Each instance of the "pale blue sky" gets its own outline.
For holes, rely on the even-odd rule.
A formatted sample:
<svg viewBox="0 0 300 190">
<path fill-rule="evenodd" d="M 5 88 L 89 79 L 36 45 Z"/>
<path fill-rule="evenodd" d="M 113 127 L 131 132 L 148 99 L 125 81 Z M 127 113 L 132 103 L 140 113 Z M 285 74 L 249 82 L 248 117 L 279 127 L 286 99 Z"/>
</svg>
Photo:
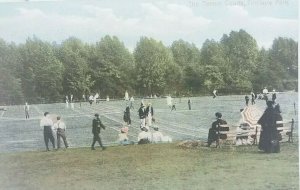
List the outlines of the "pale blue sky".
<svg viewBox="0 0 300 190">
<path fill-rule="evenodd" d="M 71 36 L 77 37 L 85 42 L 94 43 L 99 40 L 105 35 L 115 35 L 124 42 L 127 47 L 132 50 L 141 36 L 148 36 L 162 41 L 165 45 L 169 45 L 175 40 L 182 39 L 189 42 L 194 43 L 200 48 L 206 39 L 214 39 L 218 42 L 224 33 L 228 34 L 232 30 L 244 29 L 254 37 L 257 41 L 259 46 L 268 48 L 271 46 L 273 39 L 279 36 L 292 38 L 298 41 L 298 0 L 171 0 L 154 1 L 138 0 L 45 0 L 30 0 L 26 2 L 25 0 L 0 0 L 0 37 L 6 41 L 13 41 L 17 43 L 23 43 L 29 37 L 36 36 L 39 38 L 50 42 L 55 41 L 59 43 Z"/>
</svg>

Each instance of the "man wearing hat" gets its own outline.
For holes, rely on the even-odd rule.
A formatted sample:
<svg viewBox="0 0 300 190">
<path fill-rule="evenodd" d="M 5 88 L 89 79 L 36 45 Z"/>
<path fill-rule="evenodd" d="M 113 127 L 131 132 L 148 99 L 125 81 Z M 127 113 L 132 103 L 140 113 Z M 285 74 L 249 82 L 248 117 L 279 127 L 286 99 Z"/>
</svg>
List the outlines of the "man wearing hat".
<svg viewBox="0 0 300 190">
<path fill-rule="evenodd" d="M 105 127 L 102 123 L 99 117 L 99 115 L 97 112 L 95 115 L 95 118 L 93 119 L 92 128 L 93 126 L 92 131 L 93 135 L 94 135 L 92 144 L 91 149 L 94 150 L 95 150 L 94 146 L 96 142 L 97 140 L 99 144 L 102 148 L 103 151 L 105 148 L 102 143 L 100 136 L 99 136 L 101 128 L 104 129 L 105 129 Z"/>
<path fill-rule="evenodd" d="M 146 115 L 146 111 L 143 103 L 141 103 L 141 105 L 138 111 L 141 124 L 140 125 L 141 130 L 144 126 L 145 128 L 145 121 Z"/>
<path fill-rule="evenodd" d="M 215 113 L 215 115 L 217 120 L 212 123 L 212 127 L 209 129 L 208 138 L 208 142 L 207 146 L 209 147 L 211 144 L 213 142 L 217 140 L 217 133 L 219 125 L 223 125 L 228 123 L 224 120 L 220 118 L 222 118 L 222 114 L 219 112 Z"/>
<path fill-rule="evenodd" d="M 68 144 L 66 138 L 65 132 L 66 130 L 66 126 L 64 122 L 62 120 L 61 122 L 61 117 L 59 116 L 57 116 L 57 121 L 54 125 L 54 129 L 56 130 L 57 134 L 57 149 L 61 148 L 60 147 L 60 141 L 62 137 L 65 147 L 66 148 L 68 148 Z"/>
<path fill-rule="evenodd" d="M 44 132 L 44 139 L 46 147 L 46 150 L 49 151 L 49 147 L 48 146 L 49 140 L 50 140 L 53 146 L 53 149 L 55 149 L 55 145 L 53 133 L 53 122 L 49 117 L 49 112 L 45 112 L 43 117 L 40 122 L 40 127 L 42 127 Z"/>
</svg>

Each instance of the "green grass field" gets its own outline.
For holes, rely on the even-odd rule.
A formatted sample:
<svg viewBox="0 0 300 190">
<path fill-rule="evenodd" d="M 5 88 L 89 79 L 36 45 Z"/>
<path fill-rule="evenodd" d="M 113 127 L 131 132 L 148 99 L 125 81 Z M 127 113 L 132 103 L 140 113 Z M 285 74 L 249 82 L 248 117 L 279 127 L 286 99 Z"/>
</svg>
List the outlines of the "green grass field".
<svg viewBox="0 0 300 190">
<path fill-rule="evenodd" d="M 294 190 L 299 189 L 299 171 L 298 142 L 292 144 L 286 143 L 281 143 L 281 152 L 277 154 L 267 154 L 259 152 L 256 146 L 224 147 L 219 149 L 202 147 L 190 149 L 179 148 L 176 143 L 168 144 L 134 145 L 111 147 L 104 151 L 99 149 L 92 151 L 87 148 L 80 148 L 47 152 L 0 153 L 0 189 L 70 189 L 74 190 L 93 189 L 120 189 L 124 190 L 131 189 L 150 189 L 191 190 L 195 189 L 200 190 L 224 190 L 263 190 L 267 189 L 276 190 Z"/>
<path fill-rule="evenodd" d="M 0 189 L 79 189 L 123 189 L 168 189 L 191 190 L 195 189 L 238 190 L 243 189 L 256 190 L 274 189 L 282 190 L 299 189 L 299 154 L 298 141 L 291 143 L 281 143 L 281 154 L 266 154 L 259 152 L 256 146 L 226 146 L 219 149 L 202 147 L 190 149 L 177 147 L 177 143 L 121 146 L 112 146 L 103 152 L 99 149 L 92 151 L 88 148 L 92 141 L 91 124 L 94 113 L 99 113 L 102 121 L 108 128 L 100 133 L 105 145 L 115 145 L 122 122 L 123 114 L 126 105 L 126 101 L 110 101 L 92 105 L 75 103 L 74 110 L 62 103 L 31 105 L 29 120 L 25 120 L 23 106 L 9 106 L 7 111 L 0 112 Z M 220 111 L 230 125 L 237 125 L 241 118 L 240 109 L 245 107 L 244 96 L 237 95 L 233 96 L 221 96 L 214 99 L 210 97 L 192 97 L 192 110 L 188 110 L 187 98 L 175 99 L 177 110 L 171 112 L 164 99 L 144 100 L 153 104 L 157 124 L 164 135 L 171 136 L 175 141 L 188 140 L 205 140 L 215 112 Z M 61 116 L 67 125 L 67 139 L 72 149 L 46 152 L 43 140 L 43 131 L 39 126 L 39 120 L 45 111 Z M 294 110 L 294 104 L 298 99 L 298 93 L 278 94 L 278 103 L 280 103 L 284 120 L 296 119 L 295 134 L 296 137 L 298 132 L 297 110 Z M 140 100 L 135 100 L 135 107 L 132 111 L 132 125 L 129 129 L 129 139 L 135 141 L 140 130 L 137 112 Z M 260 110 L 265 110 L 265 102 L 259 99 L 255 106 Z"/>
</svg>

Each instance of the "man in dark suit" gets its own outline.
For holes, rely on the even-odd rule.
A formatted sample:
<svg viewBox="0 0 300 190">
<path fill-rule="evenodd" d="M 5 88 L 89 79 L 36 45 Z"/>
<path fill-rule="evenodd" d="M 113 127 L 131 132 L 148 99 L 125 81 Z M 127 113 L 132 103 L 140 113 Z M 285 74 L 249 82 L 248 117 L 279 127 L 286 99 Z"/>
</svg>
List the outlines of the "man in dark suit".
<svg viewBox="0 0 300 190">
<path fill-rule="evenodd" d="M 140 122 L 140 127 L 141 129 L 146 126 L 145 125 L 146 120 L 145 122 L 146 115 L 146 111 L 144 106 L 142 102 L 141 105 L 138 111 L 141 124 Z"/>
<path fill-rule="evenodd" d="M 228 123 L 224 120 L 220 118 L 222 118 L 222 114 L 219 112 L 215 113 L 215 115 L 217 120 L 212 123 L 212 127 L 209 130 L 208 138 L 208 142 L 207 146 L 209 147 L 212 143 L 213 142 L 217 140 L 218 136 L 218 133 L 217 135 L 219 125 L 223 125 Z"/>
<path fill-rule="evenodd" d="M 105 129 L 105 127 L 102 123 L 99 117 L 99 115 L 97 112 L 95 115 L 95 119 L 94 117 L 93 122 L 92 127 L 93 125 L 92 131 L 93 135 L 94 135 L 92 144 L 91 149 L 94 150 L 95 150 L 94 146 L 96 142 L 97 140 L 99 144 L 102 148 L 102 150 L 106 149 L 103 145 L 101 139 L 99 135 L 100 135 L 100 130 L 102 129 L 100 128 Z"/>
</svg>

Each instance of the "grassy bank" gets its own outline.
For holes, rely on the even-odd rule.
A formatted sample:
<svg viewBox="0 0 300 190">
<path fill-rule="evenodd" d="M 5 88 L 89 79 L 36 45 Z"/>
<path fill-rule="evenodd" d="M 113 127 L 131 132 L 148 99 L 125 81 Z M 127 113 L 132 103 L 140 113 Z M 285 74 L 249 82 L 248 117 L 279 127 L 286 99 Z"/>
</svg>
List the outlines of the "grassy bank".
<svg viewBox="0 0 300 190">
<path fill-rule="evenodd" d="M 104 151 L 99 150 L 93 151 L 87 148 L 83 148 L 44 152 L 5 153 L 0 155 L 0 189 L 113 189 L 188 189 L 227 189 L 231 190 L 238 189 L 260 189 L 299 189 L 299 176 L 298 145 L 284 143 L 281 147 L 282 151 L 278 154 L 268 154 L 260 153 L 256 146 L 244 147 L 225 147 L 220 149 L 212 148 L 185 149 L 177 147 L 176 144 L 165 144 L 141 145 L 110 147 Z"/>
</svg>

